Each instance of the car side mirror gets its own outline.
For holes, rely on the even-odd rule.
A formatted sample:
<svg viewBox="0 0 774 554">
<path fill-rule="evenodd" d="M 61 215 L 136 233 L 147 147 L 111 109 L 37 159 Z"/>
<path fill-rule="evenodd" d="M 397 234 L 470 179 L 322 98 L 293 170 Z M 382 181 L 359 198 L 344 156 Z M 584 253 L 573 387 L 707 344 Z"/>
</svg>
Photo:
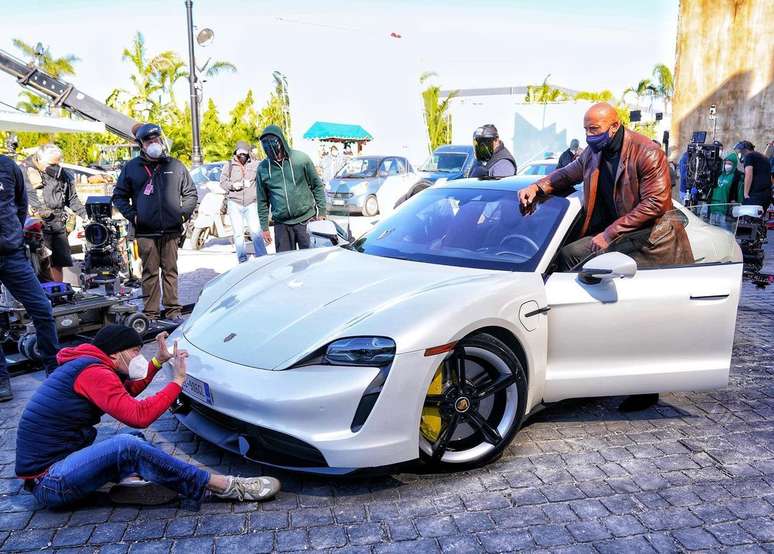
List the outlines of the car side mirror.
<svg viewBox="0 0 774 554">
<path fill-rule="evenodd" d="M 756 218 L 762 218 L 764 211 L 763 207 L 758 205 L 738 205 L 733 207 L 732 212 L 733 217 L 737 218 L 745 216 Z"/>
<path fill-rule="evenodd" d="M 637 268 L 636 261 L 629 256 L 619 252 L 608 252 L 592 259 L 586 262 L 583 266 L 579 274 L 579 279 L 586 284 L 597 284 L 604 280 L 610 280 L 618 278 L 631 278 L 636 274 Z"/>
<path fill-rule="evenodd" d="M 338 237 L 338 233 L 335 224 L 329 220 L 317 220 L 307 223 L 307 230 L 310 234 L 327 239 L 332 240 Z"/>
</svg>

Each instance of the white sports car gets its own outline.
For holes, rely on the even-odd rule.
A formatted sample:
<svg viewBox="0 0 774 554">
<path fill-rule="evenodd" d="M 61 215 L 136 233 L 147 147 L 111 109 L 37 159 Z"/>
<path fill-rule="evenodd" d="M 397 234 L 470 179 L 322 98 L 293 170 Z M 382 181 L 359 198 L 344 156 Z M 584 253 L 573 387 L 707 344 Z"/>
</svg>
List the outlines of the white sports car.
<svg viewBox="0 0 774 554">
<path fill-rule="evenodd" d="M 542 403 L 570 398 L 717 388 L 727 384 L 742 273 L 742 254 L 730 232 L 710 226 L 679 205 L 674 214 L 686 223 L 696 264 L 639 270 L 632 258 L 618 252 L 599 255 L 574 272 L 557 271 L 557 250 L 571 238 L 581 216 L 581 193 L 547 199 L 532 215 L 523 216 L 518 208 L 516 179 L 467 180 L 445 183 L 421 192 L 351 245 L 259 257 L 216 278 L 204 288 L 190 319 L 173 335 L 190 354 L 188 376 L 176 416 L 196 434 L 246 458 L 273 465 L 322 473 L 342 473 L 418 459 L 449 468 L 471 467 L 494 459 L 506 448 L 527 416 Z"/>
</svg>

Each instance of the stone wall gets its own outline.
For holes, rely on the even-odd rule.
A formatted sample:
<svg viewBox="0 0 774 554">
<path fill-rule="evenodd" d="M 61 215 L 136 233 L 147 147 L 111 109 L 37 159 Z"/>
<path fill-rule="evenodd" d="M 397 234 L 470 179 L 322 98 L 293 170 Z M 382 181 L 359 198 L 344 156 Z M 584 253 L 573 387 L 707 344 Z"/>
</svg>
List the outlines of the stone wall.
<svg viewBox="0 0 774 554">
<path fill-rule="evenodd" d="M 708 119 L 711 104 L 717 105 L 717 137 L 727 149 L 743 138 L 752 141 L 758 150 L 763 151 L 767 142 L 774 139 L 774 0 L 680 0 L 676 54 L 675 85 L 676 90 L 673 102 L 672 141 L 683 151 L 694 130 L 707 130 L 711 142 L 713 123 Z"/>
</svg>

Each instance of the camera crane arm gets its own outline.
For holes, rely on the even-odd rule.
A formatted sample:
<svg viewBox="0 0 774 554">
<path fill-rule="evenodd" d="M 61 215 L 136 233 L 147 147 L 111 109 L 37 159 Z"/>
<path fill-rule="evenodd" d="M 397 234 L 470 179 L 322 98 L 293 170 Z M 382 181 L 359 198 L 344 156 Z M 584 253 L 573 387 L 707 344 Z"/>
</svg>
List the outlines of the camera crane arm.
<svg viewBox="0 0 774 554">
<path fill-rule="evenodd" d="M 131 130 L 136 121 L 79 90 L 72 84 L 50 75 L 33 65 L 27 64 L 0 49 L 0 70 L 15 77 L 20 86 L 31 90 L 40 96 L 49 99 L 55 107 L 63 108 L 86 119 L 103 123 L 108 131 L 127 140 L 134 141 Z"/>
</svg>

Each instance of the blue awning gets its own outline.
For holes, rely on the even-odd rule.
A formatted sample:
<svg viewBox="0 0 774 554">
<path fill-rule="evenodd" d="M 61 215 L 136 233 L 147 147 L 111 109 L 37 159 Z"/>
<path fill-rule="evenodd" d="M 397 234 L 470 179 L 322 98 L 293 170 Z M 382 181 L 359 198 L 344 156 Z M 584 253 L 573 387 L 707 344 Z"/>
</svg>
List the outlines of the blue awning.
<svg viewBox="0 0 774 554">
<path fill-rule="evenodd" d="M 344 142 L 349 141 L 356 142 L 373 140 L 373 137 L 364 129 L 359 125 L 324 122 L 317 121 L 306 132 L 303 136 L 304 139 L 315 140 L 331 140 Z"/>
</svg>

